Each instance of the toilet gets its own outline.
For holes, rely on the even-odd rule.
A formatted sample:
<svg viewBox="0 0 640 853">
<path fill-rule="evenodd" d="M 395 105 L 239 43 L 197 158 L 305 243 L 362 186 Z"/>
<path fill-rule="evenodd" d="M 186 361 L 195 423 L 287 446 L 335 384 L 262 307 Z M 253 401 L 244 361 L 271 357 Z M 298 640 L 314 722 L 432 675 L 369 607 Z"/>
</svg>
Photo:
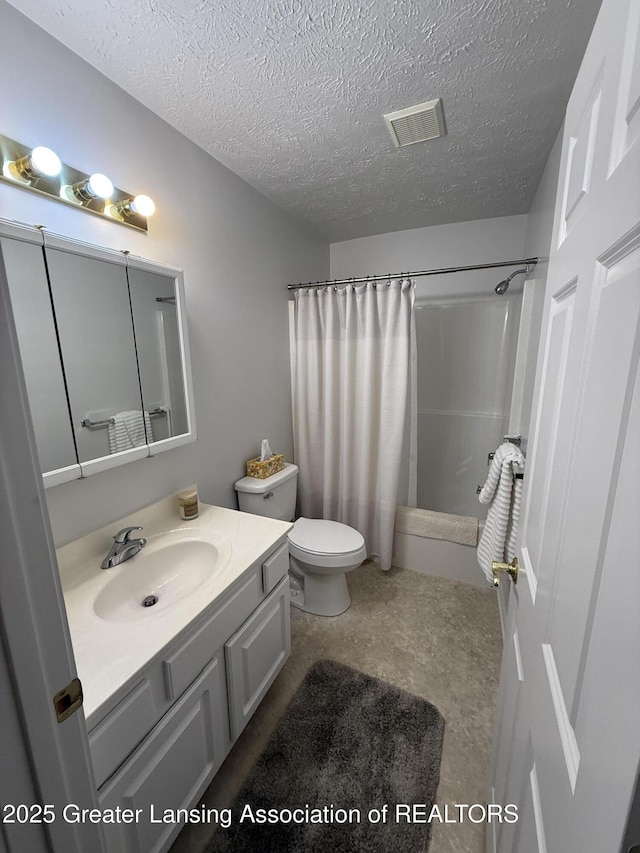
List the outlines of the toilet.
<svg viewBox="0 0 640 853">
<path fill-rule="evenodd" d="M 367 556 L 363 536 L 352 527 L 335 521 L 300 517 L 288 535 L 290 566 L 291 605 L 307 612 L 322 616 L 336 616 L 349 609 L 350 599 L 345 574 L 359 567 Z M 298 467 L 287 462 L 283 470 L 265 479 L 245 477 L 235 483 L 240 511 L 291 522 L 295 515 Z"/>
</svg>

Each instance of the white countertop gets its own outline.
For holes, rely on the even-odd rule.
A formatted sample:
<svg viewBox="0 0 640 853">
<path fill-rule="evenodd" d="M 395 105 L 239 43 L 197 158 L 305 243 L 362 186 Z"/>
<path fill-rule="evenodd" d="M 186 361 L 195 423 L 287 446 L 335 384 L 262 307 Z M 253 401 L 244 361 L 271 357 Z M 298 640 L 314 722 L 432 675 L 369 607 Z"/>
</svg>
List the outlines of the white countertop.
<svg viewBox="0 0 640 853">
<path fill-rule="evenodd" d="M 183 521 L 179 515 L 175 495 L 150 506 L 56 550 L 78 675 L 83 685 L 85 717 L 89 717 L 153 658 L 252 565 L 265 556 L 292 527 L 290 523 L 200 503 L 200 517 L 191 521 Z M 121 572 L 136 572 L 135 557 L 112 569 L 102 570 L 100 566 L 112 543 L 114 535 L 122 528 L 139 524 L 144 529 L 135 535 L 148 537 L 174 530 L 187 530 L 196 535 L 199 528 L 230 543 L 230 555 L 224 570 L 201 585 L 198 591 L 174 603 L 171 608 L 154 613 L 152 608 L 141 619 L 117 622 L 101 618 L 94 612 L 93 603 L 103 587 Z"/>
</svg>

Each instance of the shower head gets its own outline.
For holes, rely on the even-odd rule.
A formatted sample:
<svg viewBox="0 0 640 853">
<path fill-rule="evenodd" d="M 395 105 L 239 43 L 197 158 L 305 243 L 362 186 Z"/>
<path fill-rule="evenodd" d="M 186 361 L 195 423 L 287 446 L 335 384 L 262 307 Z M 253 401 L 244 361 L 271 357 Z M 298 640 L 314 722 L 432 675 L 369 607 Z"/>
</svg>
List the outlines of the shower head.
<svg viewBox="0 0 640 853">
<path fill-rule="evenodd" d="M 495 292 L 499 295 L 503 295 L 508 289 L 510 283 L 513 277 L 519 274 L 523 273 L 528 274 L 529 266 L 527 265 L 526 267 L 515 271 L 509 275 L 506 279 L 502 281 L 494 288 Z"/>
</svg>

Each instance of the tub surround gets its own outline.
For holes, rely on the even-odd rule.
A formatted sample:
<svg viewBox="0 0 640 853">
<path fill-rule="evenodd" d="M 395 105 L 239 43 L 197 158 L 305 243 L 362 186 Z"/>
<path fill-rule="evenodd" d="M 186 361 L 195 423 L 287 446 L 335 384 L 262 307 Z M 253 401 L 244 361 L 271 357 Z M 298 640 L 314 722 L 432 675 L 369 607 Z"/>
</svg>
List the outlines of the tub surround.
<svg viewBox="0 0 640 853">
<path fill-rule="evenodd" d="M 137 512 L 133 513 L 59 549 L 57 555 L 75 659 L 84 694 L 84 711 L 89 727 L 98 713 L 145 665 L 217 600 L 253 565 L 286 540 L 291 524 L 201 503 L 199 517 L 191 523 L 180 519 L 176 497 L 171 496 Z M 101 618 L 95 613 L 93 604 L 99 592 L 119 574 L 136 571 L 136 556 L 113 569 L 102 570 L 99 566 L 119 529 L 134 525 L 142 526 L 140 534 L 148 539 L 168 531 L 185 530 L 194 535 L 210 533 L 220 544 L 220 559 L 227 559 L 225 567 L 199 588 L 197 593 L 186 596 L 168 609 L 154 613 L 151 607 L 145 618 L 128 621 L 113 621 Z"/>
<path fill-rule="evenodd" d="M 416 527 L 409 531 L 404 524 L 396 524 L 394 539 L 393 565 L 398 568 L 408 569 L 421 574 L 443 578 L 454 581 L 459 581 L 479 587 L 486 588 L 487 582 L 477 563 L 477 551 L 474 544 L 460 544 L 460 541 L 450 541 L 446 538 L 434 538 L 432 533 L 417 532 Z M 482 522 L 478 526 L 478 533 L 482 528 Z M 451 518 L 447 514 L 443 514 L 444 518 Z M 418 509 L 417 512 L 427 512 Z M 471 520 L 477 523 L 476 519 Z"/>
</svg>

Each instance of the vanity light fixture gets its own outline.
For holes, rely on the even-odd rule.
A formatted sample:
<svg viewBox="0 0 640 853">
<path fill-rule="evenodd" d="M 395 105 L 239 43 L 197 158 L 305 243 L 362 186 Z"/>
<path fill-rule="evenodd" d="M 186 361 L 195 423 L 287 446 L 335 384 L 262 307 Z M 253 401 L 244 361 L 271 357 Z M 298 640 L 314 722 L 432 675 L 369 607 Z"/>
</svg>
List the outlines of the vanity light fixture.
<svg viewBox="0 0 640 853">
<path fill-rule="evenodd" d="M 42 177 L 56 177 L 62 171 L 62 162 L 54 151 L 44 146 L 35 146 L 30 152 L 14 160 L 4 160 L 3 165 L 3 174 L 6 178 L 27 184 Z"/>
<path fill-rule="evenodd" d="M 90 202 L 98 198 L 105 200 L 110 199 L 114 191 L 114 187 L 111 181 L 106 175 L 99 173 L 94 173 L 88 178 L 73 185 L 63 185 L 61 189 L 61 197 L 73 202 L 78 203 Z"/>
<path fill-rule="evenodd" d="M 107 206 L 105 210 L 106 213 L 116 219 L 127 219 L 136 214 L 141 216 L 148 217 L 152 215 L 155 211 L 155 204 L 149 196 L 143 194 L 139 194 L 134 197 Z"/>
<path fill-rule="evenodd" d="M 0 182 L 22 189 L 73 207 L 146 232 L 148 228 L 147 219 L 155 211 L 155 204 L 146 194 L 135 195 L 115 187 L 107 176 L 99 172 L 88 174 L 63 163 L 54 151 L 44 146 L 32 148 L 6 136 L 0 134 L 0 160 L 2 167 Z"/>
</svg>

